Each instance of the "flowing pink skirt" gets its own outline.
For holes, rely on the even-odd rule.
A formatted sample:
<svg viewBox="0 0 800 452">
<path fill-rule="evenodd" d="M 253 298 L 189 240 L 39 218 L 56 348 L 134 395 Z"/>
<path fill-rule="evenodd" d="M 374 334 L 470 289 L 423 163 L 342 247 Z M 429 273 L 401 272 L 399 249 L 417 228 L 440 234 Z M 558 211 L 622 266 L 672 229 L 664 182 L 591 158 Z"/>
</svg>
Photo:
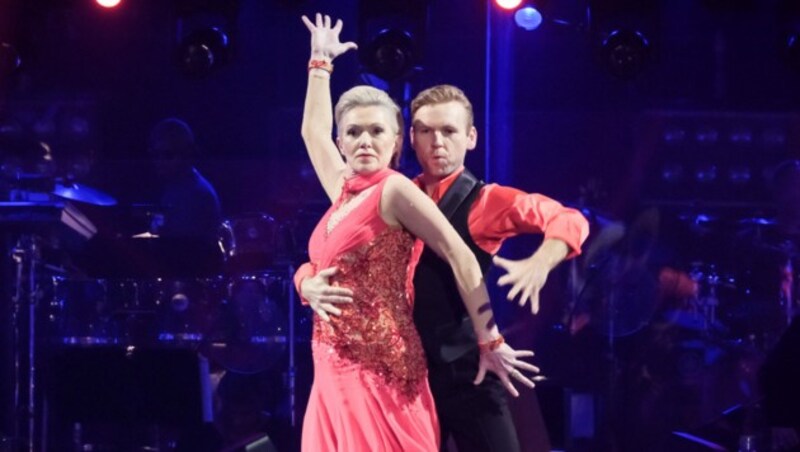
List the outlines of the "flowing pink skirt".
<svg viewBox="0 0 800 452">
<path fill-rule="evenodd" d="M 439 428 L 433 399 L 426 379 L 420 381 L 416 397 L 411 401 L 386 384 L 384 379 L 354 363 L 338 357 L 332 347 L 314 343 L 315 376 L 304 420 L 302 438 L 302 452 L 325 452 L 329 451 L 350 452 L 369 451 L 438 452 L 439 440 Z"/>
</svg>

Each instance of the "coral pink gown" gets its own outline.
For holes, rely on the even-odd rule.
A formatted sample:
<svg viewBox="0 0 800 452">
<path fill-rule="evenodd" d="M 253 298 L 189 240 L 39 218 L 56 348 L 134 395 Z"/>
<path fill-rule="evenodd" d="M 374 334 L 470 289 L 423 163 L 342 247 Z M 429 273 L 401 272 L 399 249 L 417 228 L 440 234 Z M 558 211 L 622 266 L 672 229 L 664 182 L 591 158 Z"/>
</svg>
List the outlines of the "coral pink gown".
<svg viewBox="0 0 800 452">
<path fill-rule="evenodd" d="M 412 319 L 411 281 L 422 245 L 403 229 L 389 227 L 380 217 L 379 202 L 387 178 L 396 172 L 387 169 L 367 176 L 356 175 L 346 181 L 342 194 L 320 221 L 310 238 L 309 253 L 315 272 L 335 265 L 339 271 L 332 279 L 332 284 L 352 288 L 354 295 L 352 304 L 339 304 L 343 315 L 331 317 L 331 323 L 324 322 L 315 314 L 312 347 L 315 376 L 303 425 L 302 450 L 310 452 L 339 451 L 438 451 L 439 431 L 433 399 L 427 381 L 427 369 L 423 350 Z M 332 214 L 347 200 L 356 197 L 361 202 L 337 222 L 329 224 Z"/>
</svg>

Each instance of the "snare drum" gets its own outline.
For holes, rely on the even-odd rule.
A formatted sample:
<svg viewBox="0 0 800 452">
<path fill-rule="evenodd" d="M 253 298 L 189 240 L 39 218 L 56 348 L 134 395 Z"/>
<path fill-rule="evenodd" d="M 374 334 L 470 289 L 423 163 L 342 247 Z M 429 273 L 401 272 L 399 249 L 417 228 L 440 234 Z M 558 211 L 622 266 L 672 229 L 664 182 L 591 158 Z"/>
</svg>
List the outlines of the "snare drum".
<svg viewBox="0 0 800 452">
<path fill-rule="evenodd" d="M 155 313 L 149 292 L 149 285 L 141 281 L 119 279 L 71 279 L 58 276 L 52 279 L 53 294 L 48 307 L 47 316 L 49 336 L 56 344 L 72 346 L 96 346 L 126 344 L 138 344 L 147 341 L 147 336 L 151 334 L 148 327 Z"/>
<path fill-rule="evenodd" d="M 260 372 L 273 366 L 282 356 L 287 346 L 287 320 L 285 313 L 288 285 L 287 280 L 271 273 L 255 273 L 230 277 L 227 282 L 226 295 L 215 311 L 214 320 L 207 352 L 210 357 L 229 370 L 245 373 Z"/>
<path fill-rule="evenodd" d="M 227 219 L 220 226 L 219 243 L 225 257 L 225 270 L 229 273 L 253 272 L 265 269 L 271 264 L 275 256 L 275 250 L 279 228 L 275 219 L 266 213 L 250 213 Z"/>
<path fill-rule="evenodd" d="M 219 277 L 214 278 L 160 279 L 155 282 L 156 288 L 155 296 L 157 335 L 157 344 L 167 346 L 195 346 L 206 340 L 212 326 L 216 309 L 224 297 L 225 281 Z"/>
</svg>

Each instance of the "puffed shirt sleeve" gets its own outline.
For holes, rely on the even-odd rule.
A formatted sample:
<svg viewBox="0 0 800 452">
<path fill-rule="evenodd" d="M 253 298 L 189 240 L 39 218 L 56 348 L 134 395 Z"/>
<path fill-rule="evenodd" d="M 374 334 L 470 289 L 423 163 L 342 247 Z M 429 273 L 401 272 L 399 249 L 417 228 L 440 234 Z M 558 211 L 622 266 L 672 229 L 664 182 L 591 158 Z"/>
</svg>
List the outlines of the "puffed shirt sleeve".
<svg viewBox="0 0 800 452">
<path fill-rule="evenodd" d="M 530 194 L 514 188 L 488 183 L 482 190 L 470 211 L 468 222 L 471 235 L 476 244 L 487 253 L 494 255 L 499 251 L 503 241 L 507 238 L 526 233 L 543 233 L 545 239 L 551 238 L 563 240 L 570 249 L 567 259 L 580 255 L 581 246 L 589 235 L 589 224 L 585 217 L 576 209 L 566 207 L 557 201 L 541 194 Z"/>
<path fill-rule="evenodd" d="M 296 271 L 293 278 L 295 288 L 300 298 L 301 303 L 304 305 L 308 305 L 308 301 L 303 298 L 301 290 L 301 284 L 303 280 L 307 277 L 311 277 L 316 273 L 314 266 L 311 262 L 306 262 L 299 267 Z"/>
</svg>

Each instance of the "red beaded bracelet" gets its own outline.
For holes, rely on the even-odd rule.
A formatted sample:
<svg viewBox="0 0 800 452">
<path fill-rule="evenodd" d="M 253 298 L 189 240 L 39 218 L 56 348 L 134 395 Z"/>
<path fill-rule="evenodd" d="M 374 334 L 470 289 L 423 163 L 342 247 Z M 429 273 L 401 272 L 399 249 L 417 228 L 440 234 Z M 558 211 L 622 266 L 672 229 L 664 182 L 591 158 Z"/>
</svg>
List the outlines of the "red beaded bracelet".
<svg viewBox="0 0 800 452">
<path fill-rule="evenodd" d="M 490 341 L 482 343 L 478 343 L 479 350 L 482 353 L 493 351 L 500 347 L 505 341 L 503 336 L 499 336 L 499 337 Z"/>
<path fill-rule="evenodd" d="M 329 73 L 333 73 L 333 65 L 329 61 L 313 59 L 309 61 L 308 68 L 309 71 L 313 69 L 320 69 L 325 71 Z"/>
</svg>

